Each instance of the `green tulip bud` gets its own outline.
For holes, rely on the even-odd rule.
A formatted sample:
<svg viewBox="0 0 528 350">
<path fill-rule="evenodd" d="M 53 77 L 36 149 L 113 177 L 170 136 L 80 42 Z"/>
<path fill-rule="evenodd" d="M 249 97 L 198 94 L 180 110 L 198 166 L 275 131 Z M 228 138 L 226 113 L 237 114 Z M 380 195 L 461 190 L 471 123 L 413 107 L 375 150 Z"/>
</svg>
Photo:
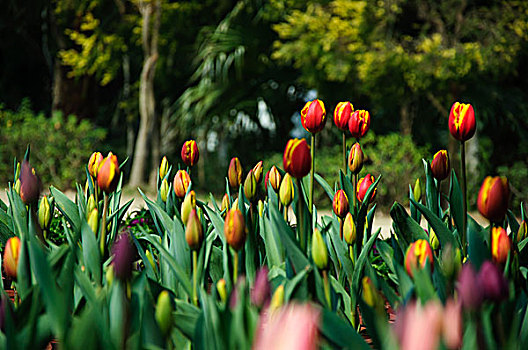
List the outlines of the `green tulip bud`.
<svg viewBox="0 0 528 350">
<path fill-rule="evenodd" d="M 276 289 L 273 294 L 270 304 L 269 309 L 270 314 L 277 310 L 278 309 L 283 305 L 284 301 L 284 285 L 280 284 Z"/>
<path fill-rule="evenodd" d="M 150 251 L 148 250 L 146 250 L 146 255 L 148 262 L 151 266 L 154 271 L 156 270 L 156 263 L 155 265 L 154 259 Z"/>
<path fill-rule="evenodd" d="M 181 207 L 181 216 L 182 222 L 186 224 L 188 220 L 191 210 L 196 208 L 196 195 L 194 190 L 191 190 L 187 195 L 184 200 Z"/>
<path fill-rule="evenodd" d="M 166 202 L 169 190 L 169 185 L 167 179 L 163 179 L 159 192 L 160 192 L 160 196 L 163 202 Z"/>
<path fill-rule="evenodd" d="M 519 242 L 523 240 L 527 237 L 528 227 L 527 229 L 527 224 L 525 220 L 523 220 L 520 225 L 517 234 L 517 242 Z"/>
<path fill-rule="evenodd" d="M 421 197 L 421 189 L 419 177 L 418 179 L 417 177 L 413 191 L 413 196 L 415 201 L 418 202 L 420 201 Z"/>
<path fill-rule="evenodd" d="M 41 229 L 46 230 L 49 226 L 51 222 L 51 210 L 49 202 L 46 196 L 44 196 L 41 200 L 39 204 L 38 215 L 38 221 L 41 228 Z"/>
<path fill-rule="evenodd" d="M 20 193 L 21 184 L 20 179 L 17 179 L 14 186 L 14 190 L 17 194 L 21 194 Z"/>
<path fill-rule="evenodd" d="M 91 212 L 88 219 L 88 224 L 96 236 L 97 236 L 98 232 L 98 226 L 99 222 L 98 209 L 96 208 L 94 208 Z"/>
<path fill-rule="evenodd" d="M 316 228 L 313 232 L 312 241 L 312 258 L 317 267 L 322 270 L 326 269 L 328 264 L 328 253 L 326 243 L 325 243 L 320 231 Z"/>
<path fill-rule="evenodd" d="M 225 303 L 227 299 L 226 283 L 225 279 L 221 278 L 223 279 L 218 280 L 216 284 L 216 288 L 222 302 Z"/>
<path fill-rule="evenodd" d="M 436 234 L 432 228 L 430 230 L 430 234 L 429 238 L 431 247 L 433 250 L 437 250 L 439 247 L 439 241 Z"/>
<path fill-rule="evenodd" d="M 193 250 L 199 250 L 203 241 L 203 228 L 199 217 L 197 213 L 196 209 L 192 209 L 189 216 L 186 226 L 185 235 L 186 240 L 189 246 Z"/>
<path fill-rule="evenodd" d="M 290 174 L 286 173 L 281 183 L 279 191 L 279 197 L 282 204 L 286 207 L 290 205 L 293 200 L 294 196 L 294 188 L 292 179 Z"/>
<path fill-rule="evenodd" d="M 155 313 L 155 318 L 158 324 L 163 335 L 168 336 L 172 327 L 173 320 L 172 317 L 172 313 L 173 309 L 172 305 L 168 291 L 164 290 L 158 296 L 156 308 Z"/>
<path fill-rule="evenodd" d="M 94 195 L 90 195 L 90 196 L 87 202 L 86 210 L 86 214 L 87 220 L 93 210 L 94 209 L 97 207 L 95 200 Z"/>
<path fill-rule="evenodd" d="M 259 216 L 262 217 L 263 215 L 264 208 L 264 204 L 262 200 L 259 200 L 258 203 L 257 207 L 258 209 Z"/>
<path fill-rule="evenodd" d="M 114 269 L 113 264 L 110 264 L 107 269 L 105 275 L 105 276 L 108 286 L 111 286 L 113 282 L 114 278 Z"/>
<path fill-rule="evenodd" d="M 169 165 L 166 156 L 164 156 L 162 160 L 160 165 L 159 172 L 160 179 L 164 179 L 168 171 Z"/>
<path fill-rule="evenodd" d="M 348 245 L 351 245 L 355 242 L 356 238 L 356 226 L 355 224 L 351 213 L 348 213 L 345 218 L 343 224 L 343 234 L 345 241 Z"/>
<path fill-rule="evenodd" d="M 256 199 L 257 191 L 257 182 L 253 172 L 253 170 L 250 170 L 245 180 L 244 185 L 244 193 L 247 199 L 251 202 L 252 202 Z"/>
</svg>

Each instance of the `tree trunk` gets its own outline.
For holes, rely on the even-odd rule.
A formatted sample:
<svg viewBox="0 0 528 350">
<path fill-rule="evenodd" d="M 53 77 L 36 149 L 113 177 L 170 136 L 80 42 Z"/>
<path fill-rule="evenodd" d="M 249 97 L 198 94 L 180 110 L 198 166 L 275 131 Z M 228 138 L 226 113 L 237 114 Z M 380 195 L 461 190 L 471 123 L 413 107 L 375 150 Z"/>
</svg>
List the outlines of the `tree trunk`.
<svg viewBox="0 0 528 350">
<path fill-rule="evenodd" d="M 407 103 L 403 103 L 400 109 L 400 130 L 402 134 L 402 135 L 406 136 L 407 135 L 412 135 L 412 122 L 413 124 L 412 116 L 409 110 L 409 104 Z"/>
<path fill-rule="evenodd" d="M 158 40 L 161 10 L 160 0 L 157 0 L 156 3 L 140 1 L 139 8 L 143 21 L 142 36 L 142 40 L 144 55 L 144 62 L 140 78 L 139 108 L 140 114 L 140 123 L 136 141 L 131 173 L 130 177 L 129 186 L 136 187 L 144 183 L 146 172 L 146 165 L 150 153 L 149 144 L 149 135 L 154 124 L 155 118 L 154 80 L 156 64 L 158 57 Z M 152 29 L 151 27 L 151 20 L 153 16 Z"/>
</svg>

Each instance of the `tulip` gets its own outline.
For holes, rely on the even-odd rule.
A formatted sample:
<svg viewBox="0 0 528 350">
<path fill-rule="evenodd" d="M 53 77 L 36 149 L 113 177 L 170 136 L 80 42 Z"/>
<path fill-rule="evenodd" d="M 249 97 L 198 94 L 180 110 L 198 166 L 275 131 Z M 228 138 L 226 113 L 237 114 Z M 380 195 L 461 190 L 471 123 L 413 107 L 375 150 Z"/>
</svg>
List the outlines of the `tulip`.
<svg viewBox="0 0 528 350">
<path fill-rule="evenodd" d="M 277 310 L 283 305 L 284 301 L 284 285 L 280 284 L 275 290 L 272 296 L 269 309 L 270 314 Z"/>
<path fill-rule="evenodd" d="M 96 204 L 95 200 L 94 195 L 90 195 L 87 202 L 86 209 L 86 217 L 88 218 L 93 209 L 96 208 Z"/>
<path fill-rule="evenodd" d="M 407 273 L 413 278 L 413 269 L 423 269 L 428 261 L 432 273 L 434 265 L 433 254 L 431 248 L 428 242 L 423 239 L 419 239 L 409 245 L 405 255 L 405 265 Z"/>
<path fill-rule="evenodd" d="M 312 258 L 315 264 L 319 269 L 324 270 L 327 268 L 328 262 L 328 250 L 321 233 L 318 228 L 315 228 L 313 232 L 312 241 Z"/>
<path fill-rule="evenodd" d="M 420 201 L 421 197 L 421 188 L 419 178 L 417 178 L 415 184 L 413 191 L 413 196 L 415 201 L 418 202 Z"/>
<path fill-rule="evenodd" d="M 281 175 L 276 166 L 272 166 L 272 168 L 268 172 L 266 176 L 265 184 L 266 190 L 267 191 L 268 182 L 271 185 L 275 192 L 278 192 L 280 187 L 281 181 Z"/>
<path fill-rule="evenodd" d="M 316 134 L 324 128 L 325 122 L 326 113 L 324 103 L 320 100 L 317 99 L 312 101 L 307 102 L 304 107 L 301 111 L 301 121 L 303 128 L 312 134 Z"/>
<path fill-rule="evenodd" d="M 187 192 L 189 185 L 191 181 L 189 174 L 184 170 L 178 170 L 174 178 L 173 183 L 173 189 L 176 196 L 180 198 L 184 198 Z"/>
<path fill-rule="evenodd" d="M 336 107 L 334 111 L 334 122 L 337 127 L 342 131 L 346 131 L 348 128 L 349 119 L 354 110 L 353 106 L 350 102 L 346 101 L 348 102 L 339 102 Z"/>
<path fill-rule="evenodd" d="M 357 141 L 352 147 L 349 154 L 348 162 L 348 166 L 352 174 L 358 174 L 361 170 L 363 165 L 364 159 L 364 154 L 362 150 L 361 146 Z"/>
<path fill-rule="evenodd" d="M 352 215 L 349 211 L 346 216 L 343 223 L 343 233 L 345 241 L 348 245 L 352 245 L 355 242 L 356 238 L 356 226 L 353 219 Z"/>
<path fill-rule="evenodd" d="M 346 216 L 349 210 L 349 204 L 348 199 L 345 192 L 341 189 L 335 193 L 333 200 L 333 210 L 336 216 L 337 216 L 342 219 Z"/>
<path fill-rule="evenodd" d="M 461 348 L 462 344 L 463 336 L 463 327 L 461 307 L 461 303 L 450 298 L 447 301 L 445 305 L 443 319 L 443 330 L 442 334 L 445 345 L 450 349 L 457 349 Z"/>
<path fill-rule="evenodd" d="M 528 230 L 527 223 L 525 220 L 523 220 L 520 225 L 517 234 L 517 242 L 520 242 L 526 238 Z"/>
<path fill-rule="evenodd" d="M 285 171 L 295 178 L 300 179 L 307 175 L 310 171 L 311 167 L 311 160 L 310 149 L 307 144 L 305 139 L 290 139 L 287 144 L 284 152 L 283 159 L 283 164 Z"/>
<path fill-rule="evenodd" d="M 268 278 L 268 270 L 266 266 L 264 266 L 258 270 L 255 278 L 255 282 L 254 286 L 251 291 L 251 302 L 255 305 L 260 308 L 265 306 L 270 301 L 271 295 L 271 291 L 270 284 Z"/>
<path fill-rule="evenodd" d="M 362 291 L 363 289 L 362 298 L 366 304 L 380 313 L 384 312 L 383 305 L 383 301 L 382 297 L 374 285 L 370 277 L 364 276 L 362 280 Z"/>
<path fill-rule="evenodd" d="M 493 177 L 489 176 L 485 178 L 479 192 L 477 202 L 477 206 L 480 213 L 489 220 L 493 222 L 499 222 L 503 220 L 508 208 L 508 205 L 510 193 L 507 177 Z"/>
<path fill-rule="evenodd" d="M 169 166 L 168 161 L 166 156 L 165 155 L 162 159 L 159 170 L 159 175 L 161 180 L 163 180 L 167 174 L 169 169 Z"/>
<path fill-rule="evenodd" d="M 172 314 L 173 309 L 171 299 L 168 290 L 163 290 L 159 295 L 157 301 L 155 313 L 155 318 L 161 331 L 163 335 L 167 337 L 170 333 L 168 332 L 171 330 L 173 321 Z"/>
<path fill-rule="evenodd" d="M 247 199 L 251 202 L 252 202 L 256 199 L 257 193 L 257 182 L 252 169 L 248 173 L 244 182 L 244 193 Z"/>
<path fill-rule="evenodd" d="M 162 183 L 159 190 L 160 196 L 163 202 L 166 202 L 169 190 L 169 186 L 167 180 L 168 179 L 163 179 Z"/>
<path fill-rule="evenodd" d="M 397 327 L 400 331 L 401 349 L 436 350 L 439 346 L 440 338 L 442 334 L 443 318 L 443 309 L 441 303 L 436 300 L 431 300 L 424 305 L 420 305 L 414 301 L 404 307 L 406 308 L 397 316 Z"/>
<path fill-rule="evenodd" d="M 431 163 L 431 170 L 433 177 L 439 181 L 446 179 L 449 175 L 450 171 L 450 167 L 448 154 L 446 150 L 440 150 L 435 154 Z"/>
<path fill-rule="evenodd" d="M 18 194 L 20 195 L 21 184 L 20 179 L 17 179 L 14 186 L 14 191 Z"/>
<path fill-rule="evenodd" d="M 108 194 L 116 190 L 120 177 L 120 170 L 118 161 L 116 156 L 109 152 L 106 158 L 100 163 L 97 175 L 97 184 L 101 190 Z"/>
<path fill-rule="evenodd" d="M 115 242 L 112 250 L 113 252 L 113 268 L 115 277 L 123 281 L 127 280 L 131 277 L 132 271 L 132 265 L 135 254 L 135 248 L 132 244 L 128 232 L 120 234 Z"/>
<path fill-rule="evenodd" d="M 22 163 L 21 168 L 19 180 L 20 180 L 20 196 L 25 205 L 29 205 L 35 203 L 38 199 L 40 194 L 41 184 L 40 180 L 34 169 L 26 159 Z"/>
<path fill-rule="evenodd" d="M 229 185 L 233 188 L 238 189 L 241 183 L 242 179 L 242 167 L 240 162 L 238 158 L 236 157 L 235 157 L 231 159 L 228 171 L 228 175 Z"/>
<path fill-rule="evenodd" d="M 279 195 L 279 197 L 281 202 L 284 207 L 288 207 L 291 203 L 293 201 L 294 195 L 294 189 L 293 182 L 291 178 L 290 174 L 286 173 L 284 177 L 280 186 Z"/>
<path fill-rule="evenodd" d="M 223 196 L 221 204 L 221 211 L 224 212 L 225 210 L 224 216 L 227 211 L 230 208 L 229 197 L 227 193 Z"/>
<path fill-rule="evenodd" d="M 90 212 L 87 222 L 88 220 L 88 224 L 94 233 L 96 236 L 98 232 L 99 219 L 99 215 L 98 210 L 97 208 L 92 208 L 94 209 Z"/>
<path fill-rule="evenodd" d="M 259 200 L 257 206 L 258 211 L 259 215 L 259 217 L 262 217 L 263 216 L 264 208 L 264 202 L 261 200 Z"/>
<path fill-rule="evenodd" d="M 47 196 L 44 196 L 41 200 L 39 204 L 38 215 L 38 222 L 40 227 L 44 230 L 48 229 L 51 222 L 51 209 Z"/>
<path fill-rule="evenodd" d="M 360 202 L 364 202 L 363 201 L 367 192 L 370 187 L 375 181 L 374 177 L 370 174 L 367 174 L 367 175 L 359 180 L 357 184 L 357 188 L 356 190 L 357 194 L 357 198 Z M 377 190 L 378 189 L 374 189 L 370 199 L 370 203 L 372 203 L 375 197 Z"/>
<path fill-rule="evenodd" d="M 511 241 L 504 228 L 500 227 L 492 227 L 491 248 L 491 253 L 493 262 L 500 264 L 504 264 L 508 257 L 511 247 Z"/>
<path fill-rule="evenodd" d="M 263 166 L 263 161 L 259 161 L 253 168 L 253 174 L 258 185 L 261 181 L 262 180 Z"/>
<path fill-rule="evenodd" d="M 103 155 L 99 152 L 94 152 L 90 157 L 88 163 L 88 171 L 90 175 L 94 178 L 97 178 L 99 167 L 101 163 L 104 159 Z"/>
<path fill-rule="evenodd" d="M 469 140 L 473 136 L 475 132 L 476 126 L 476 122 L 473 108 L 471 104 L 466 104 L 455 102 L 452 107 L 450 112 L 449 119 L 449 129 L 452 136 L 456 139 L 462 142 Z"/>
<path fill-rule="evenodd" d="M 199 250 L 202 244 L 203 240 L 203 228 L 199 217 L 196 209 L 192 209 L 189 214 L 188 220 L 186 222 L 185 238 L 191 250 Z"/>
<path fill-rule="evenodd" d="M 227 298 L 226 282 L 224 278 L 222 278 L 218 280 L 216 284 L 216 289 L 220 298 L 224 304 L 226 302 Z"/>
<path fill-rule="evenodd" d="M 15 236 L 8 239 L 4 248 L 4 268 L 7 276 L 16 279 L 17 275 L 18 266 L 20 251 L 20 245 L 21 243 L 18 237 Z"/>
<path fill-rule="evenodd" d="M 244 245 L 246 238 L 246 231 L 244 219 L 242 212 L 237 207 L 233 206 L 233 208 L 229 210 L 226 216 L 224 226 L 224 232 L 227 242 L 235 251 L 239 251 Z"/>
<path fill-rule="evenodd" d="M 196 195 L 194 190 L 191 190 L 186 196 L 182 204 L 181 209 L 181 218 L 183 223 L 187 223 L 188 222 L 189 216 L 191 211 L 196 208 Z"/>
<path fill-rule="evenodd" d="M 483 298 L 483 294 L 481 289 L 479 285 L 479 282 L 477 274 L 470 263 L 466 263 L 468 264 L 463 265 L 458 277 L 457 288 L 458 297 L 462 304 L 462 307 L 467 310 L 477 310 L 482 303 Z"/>
<path fill-rule="evenodd" d="M 437 236 L 433 229 L 431 227 L 429 235 L 429 241 L 431 246 L 433 250 L 437 250 L 439 247 L 439 241 Z"/>
<path fill-rule="evenodd" d="M 370 125 L 370 115 L 368 111 L 364 110 L 357 110 L 350 116 L 348 126 L 352 136 L 358 139 L 364 136 L 368 132 Z"/>
<path fill-rule="evenodd" d="M 145 253 L 147 260 L 150 265 L 155 272 L 156 269 L 156 264 L 154 260 L 154 258 L 151 252 L 147 249 Z"/>
<path fill-rule="evenodd" d="M 183 161 L 187 166 L 191 167 L 198 162 L 199 158 L 199 152 L 197 144 L 195 140 L 189 140 L 185 142 L 184 141 L 181 152 L 181 157 Z"/>
<path fill-rule="evenodd" d="M 478 284 L 482 290 L 483 295 L 485 299 L 496 302 L 499 302 L 507 298 L 509 294 L 509 289 L 507 281 L 502 273 L 496 265 L 489 261 L 485 261 L 482 265 L 478 274 Z"/>
</svg>

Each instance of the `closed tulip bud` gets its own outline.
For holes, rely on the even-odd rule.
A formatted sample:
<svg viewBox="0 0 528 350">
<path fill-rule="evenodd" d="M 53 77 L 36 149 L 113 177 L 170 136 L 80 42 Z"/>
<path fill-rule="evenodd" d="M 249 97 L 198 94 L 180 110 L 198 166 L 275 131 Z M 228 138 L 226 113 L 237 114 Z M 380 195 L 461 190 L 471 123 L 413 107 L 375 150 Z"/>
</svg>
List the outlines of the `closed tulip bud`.
<svg viewBox="0 0 528 350">
<path fill-rule="evenodd" d="M 474 135 L 476 128 L 476 122 L 473 108 L 471 104 L 466 104 L 455 102 L 452 107 L 450 112 L 449 119 L 449 129 L 452 136 L 456 139 L 463 142 L 468 140 Z"/>
<path fill-rule="evenodd" d="M 352 245 L 355 242 L 356 238 L 356 226 L 353 219 L 352 215 L 349 211 L 346 216 L 343 223 L 343 233 L 345 241 L 348 245 Z"/>
<path fill-rule="evenodd" d="M 361 170 L 363 165 L 364 159 L 364 154 L 362 150 L 361 146 L 357 141 L 352 147 L 349 154 L 348 160 L 348 164 L 350 171 L 354 174 L 358 174 Z"/>
<path fill-rule="evenodd" d="M 491 253 L 493 262 L 500 264 L 504 264 L 508 257 L 509 253 L 511 249 L 511 241 L 504 228 L 500 227 L 492 227 L 491 248 Z"/>
<path fill-rule="evenodd" d="M 226 216 L 224 226 L 224 232 L 227 242 L 234 250 L 238 251 L 244 246 L 246 239 L 246 229 L 243 214 L 238 208 L 233 205 L 232 209 L 229 210 Z"/>
<path fill-rule="evenodd" d="M 346 216 L 349 211 L 349 204 L 348 199 L 345 192 L 341 189 L 335 193 L 333 200 L 333 210 L 336 216 L 337 216 L 342 219 Z"/>
<path fill-rule="evenodd" d="M 439 247 L 439 241 L 435 232 L 431 227 L 429 235 L 429 241 L 431 246 L 433 250 L 437 250 Z"/>
<path fill-rule="evenodd" d="M 270 313 L 272 313 L 277 310 L 283 305 L 284 301 L 284 285 L 281 284 L 276 288 L 274 292 L 270 303 L 270 308 L 269 306 Z"/>
<path fill-rule="evenodd" d="M 18 266 L 20 251 L 20 239 L 16 236 L 8 239 L 4 248 L 4 255 L 3 259 L 4 263 L 4 268 L 7 276 L 16 279 L 17 275 Z"/>
<path fill-rule="evenodd" d="M 266 305 L 270 301 L 271 293 L 271 289 L 270 284 L 268 278 L 268 270 L 266 266 L 264 266 L 258 270 L 256 276 L 254 286 L 251 291 L 251 300 L 254 305 L 258 307 L 262 307 Z"/>
<path fill-rule="evenodd" d="M 253 170 L 253 174 L 258 185 L 261 181 L 262 180 L 263 166 L 263 161 L 259 161 L 254 167 Z"/>
<path fill-rule="evenodd" d="M 240 161 L 237 157 L 235 157 L 231 159 L 228 171 L 228 177 L 229 185 L 233 188 L 238 189 L 241 183 L 242 179 L 242 167 Z"/>
<path fill-rule="evenodd" d="M 313 261 L 318 268 L 322 270 L 326 269 L 328 265 L 328 250 L 321 233 L 316 227 L 313 232 L 312 241 L 312 257 Z"/>
<path fill-rule="evenodd" d="M 525 239 L 527 236 L 528 229 L 527 224 L 525 220 L 523 220 L 520 225 L 517 234 L 517 242 L 519 242 Z"/>
<path fill-rule="evenodd" d="M 446 179 L 448 176 L 450 171 L 450 167 L 448 154 L 446 150 L 440 150 L 435 154 L 431 163 L 431 170 L 433 177 L 439 181 Z"/>
<path fill-rule="evenodd" d="M 221 300 L 224 304 L 227 300 L 227 296 L 226 283 L 225 279 L 221 278 L 221 279 L 217 281 L 216 286 L 217 291 L 219 296 Z"/>
<path fill-rule="evenodd" d="M 48 228 L 51 222 L 51 208 L 48 200 L 46 196 L 44 196 L 41 200 L 39 204 L 38 214 L 38 218 L 39 226 L 44 230 Z"/>
<path fill-rule="evenodd" d="M 371 280 L 368 276 L 364 276 L 362 280 L 363 293 L 362 297 L 365 303 L 372 308 L 376 309 L 379 313 L 384 311 L 383 306 L 383 301 L 381 296 Z"/>
<path fill-rule="evenodd" d="M 89 196 L 86 207 L 86 218 L 88 219 L 89 216 L 93 210 L 94 209 L 97 207 L 94 196 L 92 195 Z"/>
<path fill-rule="evenodd" d="M 95 208 L 90 212 L 87 222 L 88 220 L 88 224 L 96 236 L 98 233 L 99 217 L 97 208 Z"/>
<path fill-rule="evenodd" d="M 348 126 L 352 136 L 358 139 L 364 136 L 368 132 L 370 125 L 370 115 L 368 111 L 364 110 L 356 110 L 350 117 Z"/>
<path fill-rule="evenodd" d="M 363 201 L 367 192 L 371 185 L 375 182 L 375 178 L 370 174 L 368 174 L 363 178 L 362 178 L 358 181 L 357 188 L 357 198 L 360 202 L 364 202 Z M 373 202 L 376 195 L 377 189 L 375 189 L 372 194 L 370 201 L 371 204 Z"/>
<path fill-rule="evenodd" d="M 203 228 L 196 209 L 192 209 L 189 215 L 189 217 L 186 223 L 185 237 L 187 242 L 189 246 L 192 250 L 199 250 L 203 241 Z"/>
<path fill-rule="evenodd" d="M 434 264 L 433 258 L 433 254 L 430 246 L 428 242 L 423 239 L 419 239 L 409 245 L 405 255 L 405 265 L 407 273 L 413 278 L 413 269 L 423 269 L 428 261 L 432 273 Z"/>
<path fill-rule="evenodd" d="M 114 269 L 113 265 L 109 265 L 105 273 L 105 278 L 108 286 L 111 286 L 113 282 L 114 278 Z"/>
<path fill-rule="evenodd" d="M 169 164 L 166 156 L 164 156 L 161 161 L 161 163 L 159 169 L 159 175 L 161 180 L 163 180 L 167 174 L 169 169 Z"/>
<path fill-rule="evenodd" d="M 295 178 L 300 179 L 307 175 L 310 171 L 311 167 L 311 159 L 310 148 L 307 144 L 305 139 L 290 139 L 287 144 L 284 152 L 283 159 L 283 164 L 285 171 Z"/>
<path fill-rule="evenodd" d="M 282 204 L 282 205 L 286 207 L 290 205 L 293 200 L 294 196 L 294 189 L 293 182 L 291 178 L 290 174 L 286 173 L 282 181 L 280 186 L 279 197 Z"/>
<path fill-rule="evenodd" d="M 183 223 L 187 223 L 189 218 L 189 215 L 192 210 L 196 208 L 196 195 L 194 190 L 191 190 L 187 195 L 184 200 L 181 207 L 181 218 Z"/>
<path fill-rule="evenodd" d="M 101 163 L 98 170 L 97 179 L 97 184 L 101 190 L 108 194 L 116 190 L 120 177 L 120 170 L 118 161 L 116 156 L 110 152 L 107 156 Z"/>
<path fill-rule="evenodd" d="M 244 193 L 247 199 L 251 202 L 252 202 L 256 199 L 257 191 L 257 182 L 254 175 L 253 170 L 250 170 L 248 173 L 244 182 Z"/>
<path fill-rule="evenodd" d="M 172 327 L 173 320 L 172 313 L 173 309 L 172 304 L 170 298 L 169 291 L 163 290 L 159 295 L 157 301 L 155 313 L 155 318 L 161 331 L 164 336 L 168 336 Z"/>
<path fill-rule="evenodd" d="M 413 193 L 414 200 L 417 202 L 419 202 L 421 198 L 421 189 L 420 182 L 419 178 L 417 178 L 414 186 Z"/>
<path fill-rule="evenodd" d="M 235 208 L 240 209 L 239 206 L 239 201 L 237 197 L 233 202 L 231 206 L 231 208 Z"/>
<path fill-rule="evenodd" d="M 482 303 L 483 298 L 483 294 L 481 288 L 479 287 L 477 274 L 471 264 L 467 263 L 468 264 L 463 265 L 461 270 L 458 276 L 457 288 L 458 298 L 461 302 L 464 309 L 467 310 L 477 310 Z"/>
<path fill-rule="evenodd" d="M 17 179 L 14 186 L 14 191 L 18 194 L 20 195 L 21 184 L 20 179 Z"/>
<path fill-rule="evenodd" d="M 259 216 L 262 217 L 263 215 L 264 208 L 264 204 L 262 200 L 259 200 L 257 205 Z"/>
<path fill-rule="evenodd" d="M 113 256 L 113 268 L 115 277 L 123 281 L 127 280 L 131 277 L 133 264 L 133 260 L 135 256 L 136 251 L 130 240 L 128 232 L 120 234 L 115 242 L 112 250 Z"/>
<path fill-rule="evenodd" d="M 187 192 L 189 185 L 191 181 L 189 174 L 184 170 L 178 170 L 174 178 L 173 183 L 173 189 L 176 196 L 180 198 L 184 198 Z"/>
<path fill-rule="evenodd" d="M 503 220 L 508 208 L 510 193 L 508 181 L 505 177 L 495 177 L 488 176 L 485 179 L 480 189 L 477 200 L 477 206 L 480 213 L 489 220 L 493 222 L 499 222 Z"/>
<path fill-rule="evenodd" d="M 353 106 L 350 102 L 346 101 L 347 102 L 339 102 L 336 107 L 334 111 L 334 122 L 337 127 L 342 131 L 346 131 L 348 128 L 349 119 L 354 110 Z"/>
<path fill-rule="evenodd" d="M 314 134 L 320 131 L 324 128 L 325 122 L 326 112 L 324 104 L 321 100 L 316 99 L 312 101 L 307 102 L 301 111 L 301 122 L 304 129 L 313 134 Z"/>
<path fill-rule="evenodd" d="M 101 163 L 104 159 L 103 155 L 99 152 L 94 152 L 90 157 L 88 163 L 88 171 L 90 175 L 94 178 L 97 178 L 99 167 Z"/>
<path fill-rule="evenodd" d="M 489 261 L 485 261 L 482 265 L 478 274 L 478 284 L 482 290 L 484 298 L 485 299 L 496 302 L 499 302 L 507 298 L 509 294 L 509 289 L 507 281 L 504 276 L 500 269 L 494 264 Z"/>
<path fill-rule="evenodd" d="M 223 196 L 221 204 L 221 211 L 224 212 L 225 210 L 224 216 L 230 208 L 229 197 L 227 193 Z"/>
<path fill-rule="evenodd" d="M 197 144 L 195 140 L 189 140 L 185 142 L 184 141 L 181 152 L 181 157 L 183 161 L 187 166 L 191 167 L 198 162 L 199 158 L 199 152 Z"/>
<path fill-rule="evenodd" d="M 275 192 L 279 192 L 279 190 L 281 182 L 281 177 L 280 173 L 276 167 L 272 165 L 272 167 L 268 173 L 267 173 L 265 182 L 266 192 L 267 190 L 268 183 L 271 185 Z"/>
<path fill-rule="evenodd" d="M 28 161 L 24 160 L 21 165 L 20 178 L 20 195 L 23 202 L 27 205 L 35 203 L 38 199 L 40 194 L 41 184 L 40 180 L 34 169 Z"/>
<path fill-rule="evenodd" d="M 160 196 L 163 202 L 166 202 L 169 190 L 169 186 L 167 180 L 168 179 L 163 179 L 162 183 L 159 190 Z"/>
<path fill-rule="evenodd" d="M 145 254 L 148 262 L 154 271 L 156 270 L 156 266 L 153 255 L 151 253 L 149 250 L 146 250 Z"/>
</svg>

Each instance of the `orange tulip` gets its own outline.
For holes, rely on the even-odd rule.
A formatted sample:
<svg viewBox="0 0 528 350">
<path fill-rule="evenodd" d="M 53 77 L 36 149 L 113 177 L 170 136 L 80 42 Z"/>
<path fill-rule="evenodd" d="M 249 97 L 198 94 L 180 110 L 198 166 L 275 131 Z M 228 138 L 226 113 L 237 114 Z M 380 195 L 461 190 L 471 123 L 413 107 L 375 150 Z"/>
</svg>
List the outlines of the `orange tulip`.
<svg viewBox="0 0 528 350">
<path fill-rule="evenodd" d="M 4 251 L 4 268 L 7 276 L 17 279 L 17 274 L 18 264 L 20 252 L 20 239 L 16 236 L 8 239 L 5 246 Z"/>
<path fill-rule="evenodd" d="M 432 249 L 427 241 L 423 239 L 420 239 L 410 244 L 406 252 L 405 257 L 405 265 L 407 273 L 412 277 L 413 276 L 412 269 L 423 269 L 426 264 L 426 260 L 430 261 L 429 262 L 431 273 L 434 265 Z"/>
<path fill-rule="evenodd" d="M 226 215 L 224 226 L 224 232 L 226 239 L 227 243 L 234 249 L 238 251 L 243 247 L 246 240 L 246 231 L 244 219 L 242 212 L 236 207 L 231 208 Z"/>
<path fill-rule="evenodd" d="M 189 185 L 191 181 L 189 174 L 184 170 L 178 170 L 178 171 L 175 176 L 173 182 L 173 186 L 175 194 L 180 198 L 184 198 L 187 192 Z"/>
<path fill-rule="evenodd" d="M 116 189 L 119 182 L 120 174 L 119 164 L 116 156 L 109 152 L 106 158 L 100 163 L 97 175 L 97 181 L 99 188 L 108 194 L 112 192 Z"/>
<path fill-rule="evenodd" d="M 491 247 L 492 259 L 495 263 L 502 264 L 506 262 L 508 255 L 511 249 L 511 241 L 504 228 L 500 227 L 492 227 Z"/>
<path fill-rule="evenodd" d="M 480 213 L 489 220 L 493 222 L 500 222 L 504 217 L 507 211 L 510 193 L 507 177 L 495 177 L 487 176 L 484 181 L 479 192 L 477 202 L 477 206 Z"/>
</svg>

